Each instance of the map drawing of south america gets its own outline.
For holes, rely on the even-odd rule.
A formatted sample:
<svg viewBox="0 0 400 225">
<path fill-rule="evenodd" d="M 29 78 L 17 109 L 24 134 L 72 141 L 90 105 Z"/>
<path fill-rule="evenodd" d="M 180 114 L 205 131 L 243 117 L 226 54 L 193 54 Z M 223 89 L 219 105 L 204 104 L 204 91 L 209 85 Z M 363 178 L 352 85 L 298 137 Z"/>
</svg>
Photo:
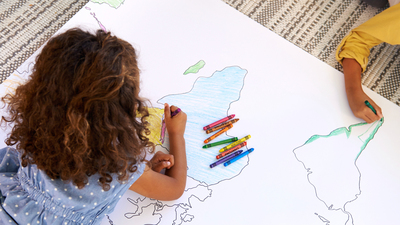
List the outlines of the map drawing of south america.
<svg viewBox="0 0 400 225">
<path fill-rule="evenodd" d="M 354 219 L 351 213 L 346 210 L 346 206 L 357 199 L 361 192 L 360 182 L 361 180 L 361 172 L 357 166 L 357 160 L 378 131 L 384 122 L 383 118 L 371 124 L 361 123 L 352 125 L 347 128 L 345 127 L 336 129 L 327 135 L 315 135 L 310 138 L 301 146 L 293 150 L 294 155 L 299 162 L 302 163 L 307 173 L 307 179 L 314 189 L 316 197 L 325 204 L 326 208 L 331 211 L 337 211 L 345 215 L 340 223 L 334 223 L 328 218 L 316 213 L 314 214 L 325 224 L 332 224 L 354 225 Z"/>
</svg>

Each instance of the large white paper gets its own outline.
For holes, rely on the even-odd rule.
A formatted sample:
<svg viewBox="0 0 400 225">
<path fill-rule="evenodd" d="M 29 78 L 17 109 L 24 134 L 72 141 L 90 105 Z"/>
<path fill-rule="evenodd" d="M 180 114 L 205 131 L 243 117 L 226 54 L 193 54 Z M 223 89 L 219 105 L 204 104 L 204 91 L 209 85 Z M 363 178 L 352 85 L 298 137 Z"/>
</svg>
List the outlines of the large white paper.
<svg viewBox="0 0 400 225">
<path fill-rule="evenodd" d="M 350 113 L 345 94 L 343 75 L 339 72 L 260 25 L 219 0 L 166 1 L 156 0 L 126 1 L 116 9 L 106 4 L 89 3 L 68 22 L 59 32 L 75 26 L 91 30 L 103 28 L 128 41 L 138 50 L 142 85 L 141 94 L 150 99 L 154 108 L 162 108 L 163 102 L 174 103 L 188 114 L 186 135 L 188 162 L 188 177 L 187 188 L 183 196 L 176 201 L 164 202 L 146 198 L 129 191 L 122 197 L 113 214 L 107 216 L 101 224 L 305 224 L 356 225 L 398 224 L 400 207 L 400 165 L 399 140 L 400 132 L 399 107 L 369 90 L 365 90 L 383 110 L 384 120 L 371 124 L 364 124 Z M 247 142 L 247 148 L 255 148 L 254 152 L 227 167 L 220 165 L 212 169 L 208 167 L 219 148 L 201 149 L 202 141 L 208 137 L 201 128 L 206 125 L 230 114 L 235 114 L 240 120 L 225 134 L 217 138 L 253 136 Z M 13 90 L 8 86 L 20 76 L 22 80 L 29 75 L 34 57 L 33 55 L 10 79 L 1 85 L 2 94 Z M 183 74 L 186 70 L 201 60 L 206 64 L 196 73 Z M 164 151 L 169 147 L 167 141 L 156 149 Z"/>
</svg>

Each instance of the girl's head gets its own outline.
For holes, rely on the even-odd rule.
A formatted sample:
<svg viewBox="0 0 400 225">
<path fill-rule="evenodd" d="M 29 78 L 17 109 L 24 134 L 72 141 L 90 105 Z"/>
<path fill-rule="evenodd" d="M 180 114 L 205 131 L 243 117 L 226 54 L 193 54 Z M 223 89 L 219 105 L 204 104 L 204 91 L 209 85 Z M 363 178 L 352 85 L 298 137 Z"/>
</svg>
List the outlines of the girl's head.
<svg viewBox="0 0 400 225">
<path fill-rule="evenodd" d="M 81 189 L 87 182 L 87 176 L 99 173 L 101 177 L 99 182 L 105 190 L 109 190 L 109 184 L 112 180 L 111 173 L 117 173 L 120 181 L 128 179 L 129 173 L 136 170 L 136 163 L 144 160 L 144 149 L 154 146 L 146 136 L 150 133 L 145 120 L 149 115 L 143 99 L 139 97 L 139 73 L 135 51 L 129 43 L 101 30 L 93 34 L 77 29 L 71 29 L 50 39 L 36 60 L 33 72 L 27 83 L 18 87 L 14 95 L 7 95 L 2 100 L 8 104 L 9 116 L 1 119 L 7 123 L 13 122 L 13 130 L 6 142 L 9 145 L 17 144 L 17 148 L 22 154 L 22 165 L 35 164 L 49 176 L 54 179 L 59 178 L 66 181 L 71 181 Z"/>
</svg>

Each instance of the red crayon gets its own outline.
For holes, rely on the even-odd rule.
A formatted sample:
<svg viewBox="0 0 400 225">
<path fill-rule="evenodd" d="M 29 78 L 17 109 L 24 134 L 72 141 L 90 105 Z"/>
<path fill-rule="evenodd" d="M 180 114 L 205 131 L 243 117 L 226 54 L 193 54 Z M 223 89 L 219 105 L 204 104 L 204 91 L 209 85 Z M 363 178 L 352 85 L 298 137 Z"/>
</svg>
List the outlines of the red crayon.
<svg viewBox="0 0 400 225">
<path fill-rule="evenodd" d="M 233 115 L 230 115 L 213 123 L 210 124 L 204 127 L 203 126 L 203 130 L 206 130 L 219 124 L 231 119 L 235 117 L 235 114 L 231 114 Z"/>
<path fill-rule="evenodd" d="M 228 155 L 233 152 L 247 145 L 247 142 L 244 142 L 231 148 L 227 150 L 216 156 L 216 159 L 219 159 L 226 156 L 227 155 Z"/>
<path fill-rule="evenodd" d="M 208 134 L 224 127 L 229 125 L 230 124 L 237 123 L 235 122 L 239 121 L 239 118 L 235 118 L 237 119 L 230 120 L 220 124 L 211 128 L 206 130 L 207 135 Z"/>
<path fill-rule="evenodd" d="M 217 137 L 228 130 L 234 126 L 231 124 L 229 125 L 223 129 L 211 136 L 204 141 L 204 143 L 208 143 L 209 142 Z"/>
</svg>

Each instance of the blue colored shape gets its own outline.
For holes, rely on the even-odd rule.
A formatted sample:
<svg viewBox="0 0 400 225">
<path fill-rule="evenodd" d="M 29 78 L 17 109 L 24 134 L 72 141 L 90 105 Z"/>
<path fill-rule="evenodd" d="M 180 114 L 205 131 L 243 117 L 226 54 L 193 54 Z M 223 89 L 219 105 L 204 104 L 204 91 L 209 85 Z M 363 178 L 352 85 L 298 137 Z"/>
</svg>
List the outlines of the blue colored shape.
<svg viewBox="0 0 400 225">
<path fill-rule="evenodd" d="M 182 109 L 187 115 L 187 123 L 185 135 L 188 166 L 188 175 L 194 179 L 207 184 L 212 185 L 226 179 L 230 179 L 239 174 L 243 168 L 247 165 L 248 160 L 241 160 L 233 164 L 228 168 L 221 165 L 215 167 L 211 169 L 209 165 L 216 161 L 215 156 L 219 154 L 218 150 L 225 146 L 218 146 L 206 149 L 203 149 L 204 141 L 208 136 L 203 129 L 204 126 L 234 113 L 235 112 L 227 113 L 231 103 L 239 100 L 241 91 L 244 84 L 244 78 L 248 71 L 236 66 L 226 68 L 221 71 L 217 71 L 210 77 L 201 77 L 196 80 L 192 89 L 188 93 L 168 95 L 157 101 L 162 104 L 167 103 L 171 105 L 175 105 Z M 212 141 L 218 141 L 231 138 L 224 133 Z"/>
</svg>

